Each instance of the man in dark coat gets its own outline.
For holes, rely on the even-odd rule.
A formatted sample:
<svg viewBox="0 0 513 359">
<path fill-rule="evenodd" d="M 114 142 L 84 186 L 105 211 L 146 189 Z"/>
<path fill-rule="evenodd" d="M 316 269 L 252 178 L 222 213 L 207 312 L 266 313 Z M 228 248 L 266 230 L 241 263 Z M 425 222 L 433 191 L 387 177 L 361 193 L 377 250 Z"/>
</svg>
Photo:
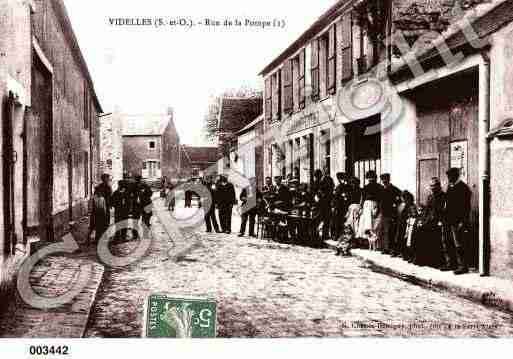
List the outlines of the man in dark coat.
<svg viewBox="0 0 513 359">
<path fill-rule="evenodd" d="M 275 186 L 274 188 L 276 196 L 274 197 L 275 207 L 277 207 L 281 210 L 286 211 L 290 210 L 292 206 L 292 195 L 288 187 L 284 184 L 281 176 L 275 176 Z"/>
<path fill-rule="evenodd" d="M 257 205 L 258 201 L 261 197 L 261 195 L 257 188 L 256 183 L 256 179 L 252 178 L 248 187 L 243 189 L 240 195 L 240 200 L 242 204 L 241 211 L 241 225 L 240 230 L 239 237 L 243 237 L 245 235 L 246 227 L 249 218 L 249 236 L 256 237 L 255 230 L 255 226 L 256 218 L 258 211 Z"/>
<path fill-rule="evenodd" d="M 231 234 L 232 215 L 233 207 L 237 202 L 235 190 L 233 184 L 228 181 L 227 177 L 223 175 L 220 178 L 219 186 L 217 190 L 217 200 L 219 211 L 219 215 L 222 233 Z"/>
<path fill-rule="evenodd" d="M 220 233 L 218 222 L 216 217 L 215 210 L 217 203 L 217 193 L 216 187 L 211 176 L 207 176 L 203 184 L 208 190 L 210 194 L 211 198 L 211 204 L 209 208 L 205 208 L 205 218 L 204 216 L 206 227 L 206 232 L 211 234 L 213 228 L 216 233 Z"/>
<path fill-rule="evenodd" d="M 456 252 L 457 269 L 453 272 L 457 275 L 468 273 L 468 267 L 465 258 L 465 248 L 468 237 L 469 218 L 470 218 L 472 192 L 467 184 L 461 181 L 459 168 L 451 168 L 447 173 L 449 185 L 447 191 L 446 214 L 447 223 L 449 227 L 450 237 L 455 248 Z"/>
<path fill-rule="evenodd" d="M 400 205 L 402 192 L 395 186 L 391 182 L 391 178 L 390 174 L 386 173 L 380 176 L 383 187 L 381 203 L 381 209 L 383 224 L 383 240 L 384 252 L 388 252 L 397 257 L 400 253 L 400 249 L 398 245 L 395 241 L 395 237 L 397 228 L 398 212 L 398 206 Z"/>
<path fill-rule="evenodd" d="M 445 217 L 446 195 L 442 189 L 439 178 L 435 177 L 431 179 L 430 186 L 431 193 L 428 197 L 423 217 L 421 220 L 422 225 L 419 232 L 415 247 L 415 253 L 417 260 L 417 264 L 426 265 L 430 265 L 435 267 L 439 265 L 441 261 L 443 262 L 441 270 L 450 270 L 452 260 L 451 255 L 452 249 L 448 244 L 446 240 L 445 229 Z"/>
<path fill-rule="evenodd" d="M 107 174 L 103 174 L 101 177 L 102 183 L 95 188 L 93 200 L 93 210 L 90 222 L 90 231 L 95 230 L 95 240 L 98 242 L 110 225 L 110 215 L 112 190 L 111 185 L 111 176 Z"/>
<path fill-rule="evenodd" d="M 122 227 L 116 231 L 116 238 L 124 240 L 126 237 L 127 230 L 125 226 L 126 222 L 129 218 L 129 208 L 127 186 L 125 179 L 118 182 L 118 188 L 113 194 L 111 198 L 111 202 L 114 209 L 115 217 L 115 222 L 117 226 Z"/>
<path fill-rule="evenodd" d="M 352 188 L 349 184 L 349 178 L 347 174 L 339 172 L 341 173 L 337 173 L 337 179 L 339 183 L 335 189 L 335 192 L 333 200 L 334 215 L 333 222 L 333 232 L 332 234 L 334 239 L 338 239 L 338 237 L 342 234 L 342 230 L 344 226 L 346 214 L 350 204 Z"/>
</svg>

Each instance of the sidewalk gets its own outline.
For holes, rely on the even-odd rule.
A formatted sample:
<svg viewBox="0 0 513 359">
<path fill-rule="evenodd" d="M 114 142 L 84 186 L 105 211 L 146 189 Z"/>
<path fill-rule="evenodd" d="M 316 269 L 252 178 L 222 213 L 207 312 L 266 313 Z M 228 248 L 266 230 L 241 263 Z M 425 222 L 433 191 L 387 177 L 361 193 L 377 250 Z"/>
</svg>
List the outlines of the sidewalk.
<svg viewBox="0 0 513 359">
<path fill-rule="evenodd" d="M 0 317 L 0 337 L 7 338 L 79 338 L 83 336 L 89 319 L 90 312 L 103 277 L 104 267 L 96 262 L 96 247 L 85 245 L 85 236 L 88 224 L 86 219 L 76 224 L 73 233 L 75 240 L 79 243 L 80 249 L 73 254 L 48 256 L 39 262 L 31 273 L 30 282 L 35 292 L 42 296 L 51 297 L 62 295 L 72 287 L 80 271 L 88 266 L 92 268 L 91 275 L 86 286 L 79 295 L 69 303 L 54 309 L 37 309 L 30 306 L 23 301 L 17 293 L 7 312 Z"/>
<path fill-rule="evenodd" d="M 508 311 L 513 313 L 513 286 L 511 281 L 493 277 L 482 277 L 477 273 L 471 273 L 457 276 L 450 272 L 443 272 L 433 268 L 427 267 L 422 267 L 406 262 L 400 258 L 396 258 L 376 252 L 360 249 L 353 249 L 351 254 L 363 260 L 376 270 L 383 273 L 427 288 L 444 290 L 463 298 L 469 299 L 480 303 L 486 306 Z M 336 241 L 326 241 L 329 247 L 334 249 L 336 245 Z"/>
</svg>

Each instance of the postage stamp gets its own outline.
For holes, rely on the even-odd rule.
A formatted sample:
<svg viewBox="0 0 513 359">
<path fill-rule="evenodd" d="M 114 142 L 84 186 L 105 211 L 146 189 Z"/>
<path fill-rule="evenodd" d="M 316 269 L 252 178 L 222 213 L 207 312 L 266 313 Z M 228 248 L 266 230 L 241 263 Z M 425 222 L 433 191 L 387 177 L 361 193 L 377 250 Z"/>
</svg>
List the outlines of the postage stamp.
<svg viewBox="0 0 513 359">
<path fill-rule="evenodd" d="M 143 337 L 150 338 L 216 338 L 217 304 L 213 299 L 185 298 L 178 298 L 160 294 L 158 295 L 151 295 L 146 299 L 145 318 L 143 328 Z"/>
</svg>

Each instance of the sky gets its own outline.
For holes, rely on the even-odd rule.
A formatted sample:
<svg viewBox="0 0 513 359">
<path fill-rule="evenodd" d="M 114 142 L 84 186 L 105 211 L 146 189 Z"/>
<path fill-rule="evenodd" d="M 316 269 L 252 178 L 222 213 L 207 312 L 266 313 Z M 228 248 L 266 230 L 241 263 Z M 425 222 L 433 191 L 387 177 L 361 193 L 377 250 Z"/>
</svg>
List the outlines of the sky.
<svg viewBox="0 0 513 359">
<path fill-rule="evenodd" d="M 262 88 L 262 80 L 259 76 L 260 71 L 292 43 L 325 11 L 337 0 L 320 0 L 301 2 L 294 0 L 187 0 L 183 1 L 171 0 L 64 0 L 77 38 L 93 79 L 96 91 L 105 113 L 111 112 L 117 109 L 125 113 L 166 113 L 168 107 L 174 107 L 175 121 L 182 143 L 197 146 L 208 145 L 202 132 L 204 116 L 211 96 L 226 90 L 243 87 Z M 216 27 L 196 26 L 192 28 L 175 26 L 154 27 L 124 26 L 111 26 L 110 18 L 147 18 L 176 19 L 181 18 L 204 22 L 204 19 L 221 20 L 228 19 L 272 21 L 276 19 L 285 21 L 285 28 L 237 27 Z"/>
</svg>

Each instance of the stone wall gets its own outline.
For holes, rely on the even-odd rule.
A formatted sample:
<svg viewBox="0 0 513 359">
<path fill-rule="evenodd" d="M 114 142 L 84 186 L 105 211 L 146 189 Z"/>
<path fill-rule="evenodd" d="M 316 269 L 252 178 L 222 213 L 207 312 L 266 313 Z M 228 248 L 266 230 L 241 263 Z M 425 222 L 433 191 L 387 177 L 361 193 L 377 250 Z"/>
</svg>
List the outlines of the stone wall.
<svg viewBox="0 0 513 359">
<path fill-rule="evenodd" d="M 117 182 L 123 178 L 123 155 L 122 132 L 122 123 L 120 115 L 118 113 L 102 118 L 100 122 L 100 153 L 99 170 L 100 174 L 107 173 L 112 176 L 113 188 L 117 188 Z"/>
</svg>

